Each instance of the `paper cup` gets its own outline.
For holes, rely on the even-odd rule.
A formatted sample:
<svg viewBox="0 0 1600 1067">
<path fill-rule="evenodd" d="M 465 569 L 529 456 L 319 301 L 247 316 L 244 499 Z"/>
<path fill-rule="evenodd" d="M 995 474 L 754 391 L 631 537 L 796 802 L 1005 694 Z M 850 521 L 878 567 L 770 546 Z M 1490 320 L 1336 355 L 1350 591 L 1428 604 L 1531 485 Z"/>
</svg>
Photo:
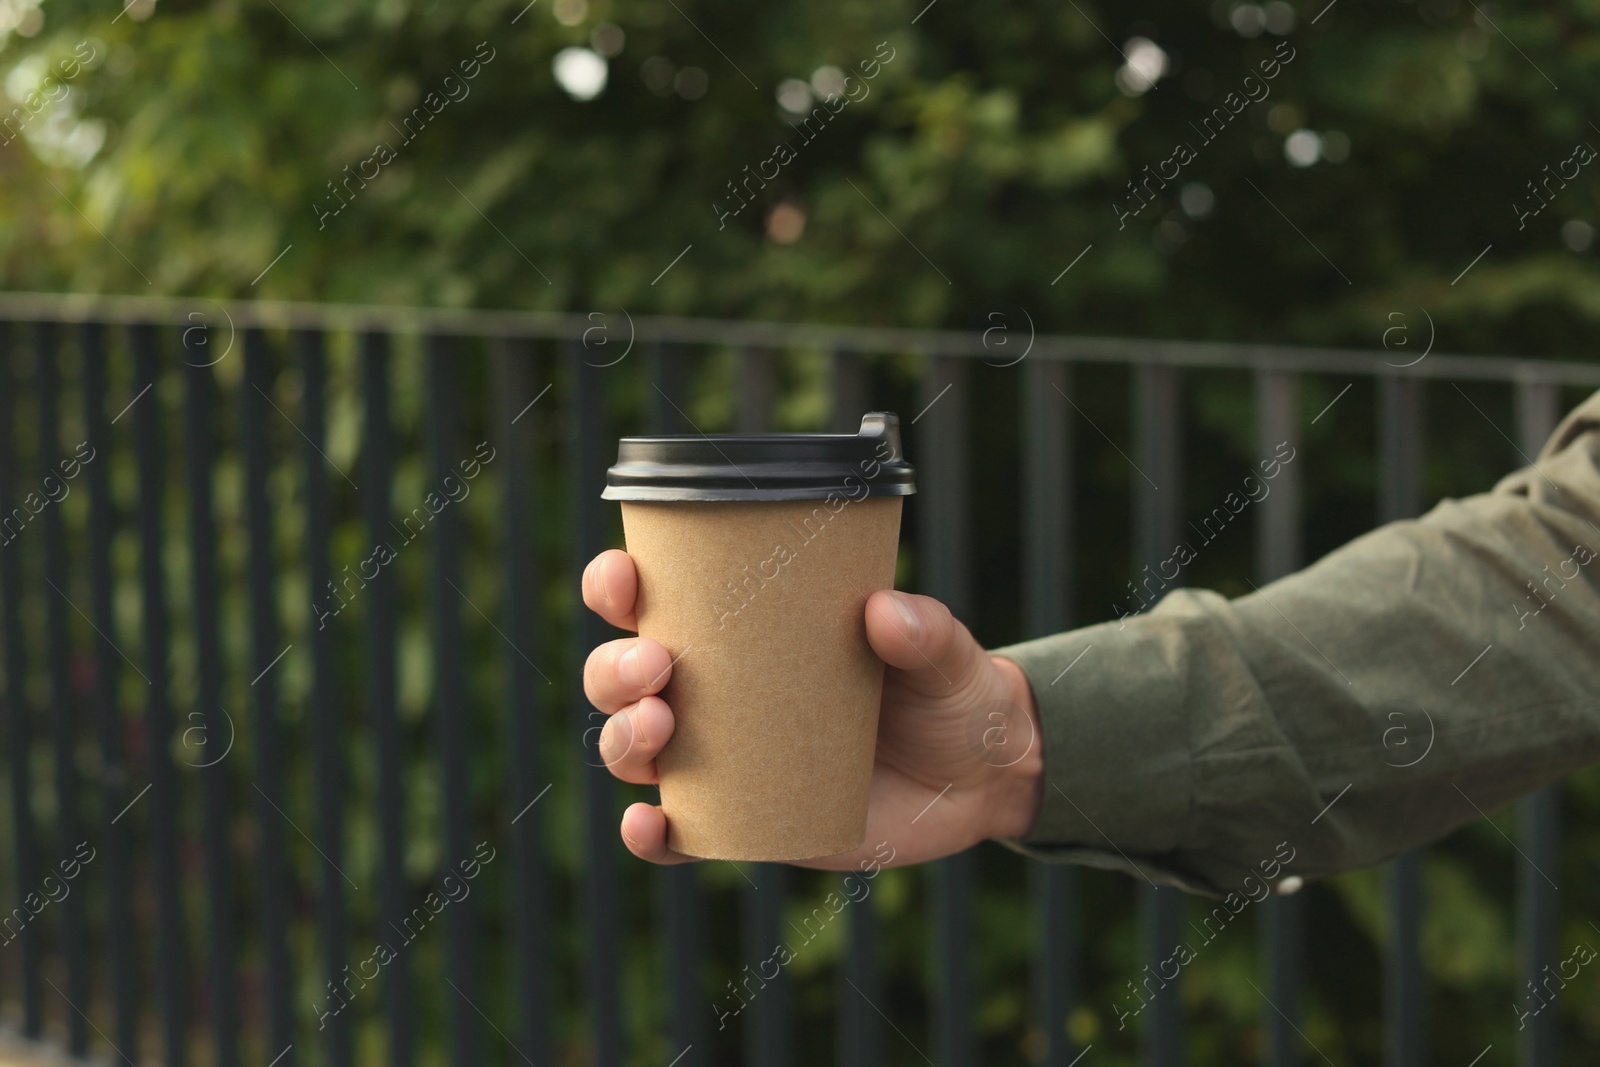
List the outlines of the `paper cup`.
<svg viewBox="0 0 1600 1067">
<path fill-rule="evenodd" d="M 865 417 L 860 435 L 741 435 L 623 439 L 605 496 L 621 500 L 626 544 L 639 572 L 639 632 L 662 643 L 675 661 L 662 696 L 675 713 L 675 732 L 657 760 L 670 847 L 687 855 L 728 860 L 796 861 L 846 852 L 863 846 L 884 667 L 866 641 L 864 614 L 868 595 L 893 586 L 903 494 L 914 491 L 912 468 L 900 457 L 897 417 L 878 412 Z"/>
</svg>

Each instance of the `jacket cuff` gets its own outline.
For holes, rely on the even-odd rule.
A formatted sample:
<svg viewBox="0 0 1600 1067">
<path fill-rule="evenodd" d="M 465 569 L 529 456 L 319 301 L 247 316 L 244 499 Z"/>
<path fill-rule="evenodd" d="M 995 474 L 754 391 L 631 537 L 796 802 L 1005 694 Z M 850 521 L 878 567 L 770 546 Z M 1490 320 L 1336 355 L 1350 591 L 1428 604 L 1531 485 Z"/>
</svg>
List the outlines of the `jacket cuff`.
<svg viewBox="0 0 1600 1067">
<path fill-rule="evenodd" d="M 1000 843 L 1036 858 L 1109 869 L 1203 893 L 1212 889 L 1168 864 L 1183 842 L 1196 790 L 1184 689 L 1176 666 L 1184 657 L 1171 627 L 1150 627 L 1146 618 L 1098 625 L 990 651 L 1018 664 L 1030 683 L 1038 709 L 1044 762 L 1041 810 L 1031 831 L 1022 837 L 998 839 Z"/>
</svg>

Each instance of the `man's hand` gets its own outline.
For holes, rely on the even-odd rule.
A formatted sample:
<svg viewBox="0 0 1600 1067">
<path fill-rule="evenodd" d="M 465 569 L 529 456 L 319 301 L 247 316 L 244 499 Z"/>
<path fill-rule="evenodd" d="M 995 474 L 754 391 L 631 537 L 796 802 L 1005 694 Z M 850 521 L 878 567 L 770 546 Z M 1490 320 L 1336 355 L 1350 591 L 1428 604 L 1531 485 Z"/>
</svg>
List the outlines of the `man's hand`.
<svg viewBox="0 0 1600 1067">
<path fill-rule="evenodd" d="M 1029 682 L 1014 662 L 988 655 L 942 604 L 932 598 L 880 590 L 866 602 L 866 633 L 873 649 L 886 665 L 865 847 L 855 852 L 803 862 L 800 866 L 841 870 L 856 867 L 882 841 L 894 848 L 894 865 L 924 862 L 957 852 L 988 838 L 1025 835 L 1035 820 L 1041 800 L 1043 743 Z M 657 783 L 656 757 L 672 737 L 673 712 L 658 695 L 671 678 L 671 657 L 662 644 L 637 636 L 605 643 L 589 654 L 584 673 L 585 695 L 608 717 L 600 737 L 600 753 L 614 776 L 636 785 Z M 583 602 L 615 627 L 636 632 L 637 572 L 632 558 L 618 549 L 597 556 L 584 571 Z M 634 803 L 623 814 L 621 833 L 630 851 L 658 864 L 691 861 L 666 846 L 666 818 L 658 804 Z"/>
</svg>

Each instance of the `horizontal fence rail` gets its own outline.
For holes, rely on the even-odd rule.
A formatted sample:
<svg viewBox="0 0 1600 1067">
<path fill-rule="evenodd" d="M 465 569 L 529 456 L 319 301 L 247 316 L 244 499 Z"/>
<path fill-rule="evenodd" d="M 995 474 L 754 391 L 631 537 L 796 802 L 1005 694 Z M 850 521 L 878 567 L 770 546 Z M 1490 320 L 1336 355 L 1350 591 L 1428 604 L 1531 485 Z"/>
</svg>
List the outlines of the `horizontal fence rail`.
<svg viewBox="0 0 1600 1067">
<path fill-rule="evenodd" d="M 649 794 L 613 781 L 596 754 L 599 722 L 579 681 L 587 650 L 618 635 L 579 603 L 578 576 L 621 533 L 599 490 L 619 434 L 856 429 L 865 410 L 899 410 L 920 487 L 908 506 L 901 579 L 948 604 L 991 646 L 1109 618 L 1121 581 L 1183 539 L 1190 503 L 1228 468 L 1219 455 L 1365 448 L 1373 522 L 1415 516 L 1442 493 L 1428 403 L 1477 408 L 1476 438 L 1502 471 L 1534 454 L 1564 410 L 1600 383 L 1596 364 L 1436 354 L 1402 367 L 1380 351 L 1040 336 L 1000 357 L 981 334 L 637 317 L 0 294 L 0 701 L 7 787 L 0 827 L 0 1020 L 30 1038 L 129 1064 L 763 1064 L 1046 1064 L 1235 1062 L 1193 1011 L 1187 973 L 1125 1034 L 1109 1004 L 1186 936 L 1187 897 L 1114 874 L 1030 862 L 991 845 L 880 879 L 814 942 L 799 927 L 839 877 L 768 864 L 647 867 L 625 853 L 616 831 L 623 803 Z M 1278 1067 L 1316 1062 L 1338 1016 L 1311 965 L 1312 926 L 1337 912 L 1322 886 L 1266 904 L 1252 942 L 1260 960 L 1248 1058 Z M 1371 1004 L 1384 1036 L 1368 1053 L 1395 1067 L 1435 1062 L 1423 949 L 1425 853 L 1388 866 Z M 1333 546 L 1306 516 L 1339 488 L 1312 458 L 1285 469 L 1211 582 L 1272 581 Z M 1551 886 L 1519 866 L 1515 893 L 1521 978 L 1532 981 L 1557 955 L 1561 912 Z M 1561 804 L 1554 788 L 1521 805 L 1519 843 L 1535 868 L 1560 866 Z M 1520 1064 L 1554 1067 L 1562 1035 L 1554 1012 L 1518 1035 Z M 753 978 L 774 945 L 805 939 L 792 968 Z M 1245 433 L 1230 445 L 1215 410 L 1239 411 Z"/>
<path fill-rule="evenodd" d="M 603 318 L 608 345 L 625 337 L 641 344 L 715 345 L 761 353 L 768 350 L 806 348 L 864 354 L 901 352 L 991 360 L 1000 365 L 1017 360 L 1008 349 L 1003 355 L 984 344 L 984 333 L 627 315 L 623 309 L 573 314 L 277 302 L 228 303 L 207 299 L 164 299 L 46 294 L 0 293 L 0 320 L 172 325 L 207 331 L 207 341 L 192 338 L 184 344 L 222 347 L 232 331 L 250 327 L 568 340 L 592 350 L 596 366 L 618 357 L 597 347 L 599 335 L 589 334 Z M 1600 364 L 1434 353 L 1408 367 L 1396 364 L 1394 354 L 1383 351 L 1214 342 L 1037 335 L 1027 357 L 1116 364 L 1158 363 L 1191 368 L 1270 368 L 1293 373 L 1343 373 L 1600 387 Z"/>
</svg>

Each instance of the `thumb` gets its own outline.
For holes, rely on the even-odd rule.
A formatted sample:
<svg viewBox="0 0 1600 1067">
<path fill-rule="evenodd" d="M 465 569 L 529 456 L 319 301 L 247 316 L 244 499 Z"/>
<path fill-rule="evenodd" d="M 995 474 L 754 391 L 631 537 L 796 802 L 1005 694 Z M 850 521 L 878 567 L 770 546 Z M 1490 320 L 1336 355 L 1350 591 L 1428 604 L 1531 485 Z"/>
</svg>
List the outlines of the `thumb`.
<svg viewBox="0 0 1600 1067">
<path fill-rule="evenodd" d="M 866 633 L 873 650 L 886 664 L 907 673 L 903 681 L 916 690 L 932 696 L 948 694 L 964 684 L 975 673 L 987 665 L 987 656 L 968 630 L 941 602 L 929 597 L 887 590 L 874 593 L 866 603 Z"/>
</svg>

